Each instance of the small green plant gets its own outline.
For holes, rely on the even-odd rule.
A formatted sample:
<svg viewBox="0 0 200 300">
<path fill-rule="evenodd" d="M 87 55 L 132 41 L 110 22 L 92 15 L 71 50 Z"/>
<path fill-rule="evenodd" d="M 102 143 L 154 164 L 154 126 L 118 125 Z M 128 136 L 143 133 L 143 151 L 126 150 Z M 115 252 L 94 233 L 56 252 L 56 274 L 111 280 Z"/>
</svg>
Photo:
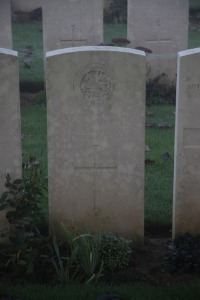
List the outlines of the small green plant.
<svg viewBox="0 0 200 300">
<path fill-rule="evenodd" d="M 99 279 L 99 278 L 103 276 L 103 262 L 100 258 L 100 257 L 97 245 L 97 237 L 95 240 L 95 238 L 92 234 L 88 233 L 84 234 L 81 234 L 74 239 L 74 242 L 77 243 L 78 247 L 78 255 L 80 262 L 80 264 L 86 275 L 86 283 L 90 283 L 92 281 L 96 283 Z M 98 236 L 98 241 L 100 241 L 99 234 Z"/>
<path fill-rule="evenodd" d="M 80 233 L 75 230 L 71 229 L 67 227 L 63 224 L 61 224 L 62 229 L 65 235 L 65 242 L 58 243 L 54 232 L 52 252 L 52 262 L 57 274 L 58 281 L 63 285 L 65 285 L 71 282 L 83 282 L 87 283 L 94 282 L 96 283 L 103 274 L 103 262 L 101 261 L 97 245 L 97 243 L 100 239 L 88 232 L 84 233 Z"/>
<path fill-rule="evenodd" d="M 105 268 L 112 270 L 117 269 L 121 269 L 125 268 L 129 264 L 132 251 L 131 246 L 130 248 L 131 241 L 128 240 L 113 233 L 106 233 L 102 234 L 100 242 L 98 246 L 101 259 L 103 260 Z"/>
<path fill-rule="evenodd" d="M 176 101 L 176 88 L 175 84 L 169 82 L 165 73 L 162 74 L 153 79 L 149 79 L 146 84 L 146 104 L 147 106 L 161 104 L 166 104 L 175 105 Z"/>
<path fill-rule="evenodd" d="M 200 273 L 200 235 L 194 236 L 190 235 L 188 233 L 178 237 L 173 241 L 172 250 L 168 258 L 171 273 L 189 273 L 191 272 Z"/>
<path fill-rule="evenodd" d="M 3 232 L 9 236 L 10 241 L 16 244 L 23 244 L 27 242 L 35 236 L 39 236 L 39 231 L 37 227 L 41 220 L 41 213 L 40 202 L 43 198 L 45 194 L 45 188 L 43 184 L 39 175 L 39 163 L 34 157 L 30 157 L 30 160 L 28 164 L 24 164 L 24 172 L 28 171 L 29 174 L 25 173 L 22 179 L 17 179 L 12 182 L 9 174 L 6 175 L 6 181 L 5 186 L 7 189 L 7 191 L 3 193 L 0 199 L 0 210 L 7 209 L 6 217 L 8 221 L 9 225 L 7 232 L 6 230 L 1 231 L 1 236 L 4 236 Z"/>
<path fill-rule="evenodd" d="M 7 228 L 1 228 L 0 232 L 0 236 L 8 239 L 6 246 L 1 246 L 0 251 L 4 259 L 2 258 L 6 270 L 16 276 L 27 274 L 32 275 L 36 269 L 40 269 L 42 264 L 40 260 L 41 253 L 43 253 L 44 247 L 46 252 L 48 241 L 48 237 L 44 237 L 40 230 L 42 227 L 44 230 L 44 216 L 41 211 L 40 202 L 45 196 L 46 190 L 40 177 L 39 163 L 34 157 L 30 157 L 29 163 L 23 165 L 23 179 L 17 179 L 12 182 L 9 174 L 6 175 L 6 181 L 5 186 L 7 189 L 0 198 L 0 210 L 7 210 L 5 215 L 8 221 L 8 225 Z"/>
<path fill-rule="evenodd" d="M 77 253 L 78 249 L 79 248 L 75 247 L 72 249 L 70 249 L 64 245 L 63 244 L 58 242 L 54 232 L 52 247 L 51 246 L 52 252 L 52 256 L 51 260 L 56 272 L 57 277 L 57 281 L 64 286 L 65 285 L 71 282 L 76 282 L 79 280 L 80 272 L 79 273 L 80 267 L 78 263 L 77 265 Z M 63 256 L 61 252 L 60 248 L 64 248 L 62 247 L 64 246 L 65 252 Z"/>
</svg>

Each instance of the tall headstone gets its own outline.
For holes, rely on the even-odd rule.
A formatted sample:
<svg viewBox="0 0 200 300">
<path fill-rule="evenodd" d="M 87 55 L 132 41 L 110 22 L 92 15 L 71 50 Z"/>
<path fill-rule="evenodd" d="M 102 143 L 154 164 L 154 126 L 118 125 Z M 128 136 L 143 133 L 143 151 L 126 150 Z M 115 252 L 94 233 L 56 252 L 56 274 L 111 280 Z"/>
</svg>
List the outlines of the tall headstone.
<svg viewBox="0 0 200 300">
<path fill-rule="evenodd" d="M 3 48 L 12 49 L 12 35 L 11 18 L 11 5 L 10 0 L 0 0 L 0 48 Z"/>
<path fill-rule="evenodd" d="M 62 48 L 87 45 L 97 45 L 103 42 L 103 0 L 43 0 L 43 40 L 44 48 L 45 52 Z"/>
<path fill-rule="evenodd" d="M 5 186 L 4 186 L 6 179 L 5 175 L 9 173 L 12 180 L 19 178 L 21 178 L 21 170 L 22 166 L 21 157 L 21 139 L 20 116 L 19 86 L 18 63 L 18 59 L 17 52 L 10 50 L 0 48 L 0 195 L 5 191 Z M 5 215 L 4 211 L 0 211 L 0 229 L 6 224 Z M 1 238 L 0 241 L 1 244 Z"/>
<path fill-rule="evenodd" d="M 200 234 L 200 204 L 199 200 L 200 190 L 200 119 L 200 67 L 200 48 L 180 52 L 178 55 L 178 67 L 177 90 L 176 117 L 175 148 L 174 194 L 173 221 L 173 236 L 175 237 L 188 232 L 192 234 Z"/>
<path fill-rule="evenodd" d="M 92 229 L 99 228 L 118 233 L 140 242 L 143 241 L 144 205 L 144 137 L 145 99 L 145 88 L 146 68 L 144 52 L 125 48 L 84 46 L 48 52 L 46 59 L 46 66 L 48 109 L 48 154 L 49 208 L 50 223 L 63 222 L 70 225 L 77 226 L 84 223 Z"/>
<path fill-rule="evenodd" d="M 187 0 L 132 0 L 128 0 L 128 38 L 131 42 L 130 47 L 144 47 L 149 49 L 153 52 L 147 56 L 147 73 L 150 78 L 154 78 L 162 74 L 166 74 L 170 81 L 176 81 L 176 72 L 177 52 L 188 49 L 188 35 L 189 1 Z"/>
</svg>

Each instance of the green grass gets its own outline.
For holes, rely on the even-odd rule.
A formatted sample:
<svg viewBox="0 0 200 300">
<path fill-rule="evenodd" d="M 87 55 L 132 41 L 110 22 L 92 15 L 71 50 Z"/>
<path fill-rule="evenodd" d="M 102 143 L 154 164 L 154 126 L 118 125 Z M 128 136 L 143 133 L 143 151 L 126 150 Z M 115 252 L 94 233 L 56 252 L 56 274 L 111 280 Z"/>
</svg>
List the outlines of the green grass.
<svg viewBox="0 0 200 300">
<path fill-rule="evenodd" d="M 104 42 L 107 43 L 111 43 L 112 39 L 118 37 L 122 37 L 127 38 L 127 26 L 124 24 L 118 24 L 112 25 L 114 24 L 104 24 Z"/>
<path fill-rule="evenodd" d="M 29 156 L 35 156 L 40 161 L 44 171 L 45 175 L 47 175 L 47 135 L 46 112 L 46 107 L 39 105 L 32 106 L 24 107 L 21 109 L 21 130 L 23 138 L 22 141 L 22 149 L 23 161 L 25 162 L 29 161 Z"/>
<path fill-rule="evenodd" d="M 200 32 L 196 31 L 189 31 L 189 35 L 188 48 L 191 49 L 200 47 Z M 200 26 L 194 26 L 196 27 L 200 29 Z"/>
<path fill-rule="evenodd" d="M 34 89 L 38 90 L 43 88 L 44 80 L 44 75 L 43 52 L 42 29 L 42 24 L 13 24 L 13 46 L 14 50 L 19 51 L 19 61 L 20 79 L 21 89 L 29 90 L 28 89 L 30 85 L 33 92 Z M 23 57 L 24 59 L 24 50 L 27 45 L 33 45 L 32 61 L 32 65 L 30 69 L 24 66 Z"/>
<path fill-rule="evenodd" d="M 72 285 L 65 287 L 58 286 L 50 287 L 39 285 L 35 286 L 33 285 L 9 287 L 4 285 L 5 284 L 0 284 L 0 295 L 4 293 L 6 294 L 12 295 L 21 299 L 32 300 L 57 300 L 55 299 L 64 300 L 73 300 L 77 299 L 82 300 L 95 300 L 100 295 L 107 293 L 114 293 L 120 295 L 122 299 L 131 300 L 161 300 L 171 300 L 169 299 L 178 300 L 190 300 L 199 299 L 200 291 L 200 284 L 196 283 L 197 284 L 165 287 L 155 287 L 148 285 L 144 284 L 140 284 L 128 285 L 129 284 L 117 285 Z"/>
<path fill-rule="evenodd" d="M 190 0 L 189 3 L 190 9 L 193 8 L 191 9 L 196 8 L 194 9 L 198 8 L 199 10 L 200 6 L 200 1 L 198 0 Z"/>
<path fill-rule="evenodd" d="M 174 114 L 175 106 L 162 105 L 164 106 L 152 106 L 146 110 L 153 112 L 153 116 L 147 119 L 153 122 L 155 126 L 146 129 L 146 145 L 148 145 L 151 151 L 146 153 L 146 159 L 154 160 L 154 163 L 146 165 L 145 172 L 145 220 L 149 223 L 158 223 L 167 224 L 171 223 L 172 217 L 172 197 L 174 154 L 174 130 L 175 116 Z M 170 128 L 159 128 L 155 125 L 162 122 L 167 122 L 170 126 Z M 170 156 L 167 160 L 163 156 L 167 151 Z"/>
</svg>

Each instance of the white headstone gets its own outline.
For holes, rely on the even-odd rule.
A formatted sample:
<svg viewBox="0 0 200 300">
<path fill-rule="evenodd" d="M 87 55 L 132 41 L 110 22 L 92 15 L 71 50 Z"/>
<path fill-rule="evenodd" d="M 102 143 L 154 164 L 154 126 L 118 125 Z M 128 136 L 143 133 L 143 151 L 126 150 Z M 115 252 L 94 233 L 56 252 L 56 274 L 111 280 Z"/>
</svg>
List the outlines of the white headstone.
<svg viewBox="0 0 200 300">
<path fill-rule="evenodd" d="M 101 0 L 43 0 L 43 40 L 44 48 L 45 52 L 57 49 L 77 46 L 90 45 L 97 45 L 103 42 L 103 1 Z"/>
<path fill-rule="evenodd" d="M 175 82 L 176 78 L 176 70 L 177 52 L 188 49 L 188 29 L 189 7 L 189 1 L 187 0 L 128 0 L 128 38 L 131 42 L 130 47 L 144 47 L 150 49 L 154 53 L 147 55 L 147 72 L 149 77 L 153 78 L 164 73 L 168 76 L 169 80 Z"/>
<path fill-rule="evenodd" d="M 5 175 L 9 173 L 12 181 L 15 179 L 21 178 L 22 161 L 21 160 L 21 139 L 20 116 L 19 86 L 18 61 L 17 52 L 10 50 L 0 48 L 0 116 L 0 196 L 6 189 L 4 185 L 6 181 Z M 4 211 L 0 211 L 0 229 L 6 224 L 5 215 Z"/>
<path fill-rule="evenodd" d="M 5 48 L 12 49 L 12 35 L 11 18 L 11 5 L 10 0 L 0 0 L 0 48 Z"/>
<path fill-rule="evenodd" d="M 46 67 L 48 108 L 48 151 L 49 209 L 50 223 L 62 222 L 72 225 L 85 224 L 93 229 L 100 228 L 126 236 L 139 242 L 143 241 L 144 219 L 144 131 L 145 107 L 145 84 L 146 76 L 144 52 L 125 48 L 105 47 L 88 47 L 70 48 L 47 53 Z"/>
<path fill-rule="evenodd" d="M 173 225 L 173 237 L 186 233 L 194 234 L 200 234 L 200 203 L 199 199 L 200 193 L 200 119 L 200 54 L 200 48 L 180 52 L 178 56 L 178 67 L 177 90 L 176 117 L 175 150 L 174 192 Z"/>
</svg>

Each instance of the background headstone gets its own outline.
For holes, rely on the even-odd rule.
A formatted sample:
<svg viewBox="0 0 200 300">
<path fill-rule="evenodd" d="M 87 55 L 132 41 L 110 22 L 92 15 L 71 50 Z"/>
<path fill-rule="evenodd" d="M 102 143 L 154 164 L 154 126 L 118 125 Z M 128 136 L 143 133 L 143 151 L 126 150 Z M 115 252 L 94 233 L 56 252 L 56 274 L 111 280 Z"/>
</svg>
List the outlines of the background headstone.
<svg viewBox="0 0 200 300">
<path fill-rule="evenodd" d="M 48 109 L 48 170 L 49 192 L 49 211 L 50 223 L 62 222 L 74 226 L 85 224 L 94 230 L 99 228 L 114 232 L 135 240 L 139 243 L 143 240 L 144 206 L 144 138 L 146 62 L 144 52 L 125 48 L 105 47 L 93 47 L 87 46 L 47 52 L 46 66 Z"/>
<path fill-rule="evenodd" d="M 43 43 L 45 52 L 53 50 L 62 48 L 86 45 L 97 45 L 103 42 L 103 0 L 43 0 Z"/>
<path fill-rule="evenodd" d="M 173 237 L 186 233 L 195 234 L 200 234 L 200 203 L 199 199 L 200 195 L 200 48 L 180 52 L 178 56 L 178 63 L 177 96 L 175 145 L 175 160 L 174 183 L 174 197 L 173 220 Z"/>
<path fill-rule="evenodd" d="M 148 0 L 148 4 L 146 0 L 128 0 L 128 38 L 131 43 L 129 46 L 134 48 L 140 46 L 150 49 L 154 53 L 147 55 L 147 74 L 149 78 L 153 78 L 164 73 L 168 76 L 169 80 L 175 82 L 176 78 L 176 70 L 177 52 L 188 49 L 188 32 L 189 0 Z"/>
<path fill-rule="evenodd" d="M 12 49 L 12 35 L 11 18 L 11 7 L 10 0 L 0 0 L 0 48 L 5 48 Z"/>
<path fill-rule="evenodd" d="M 1 48 L 0 51 L 0 195 L 6 190 L 4 185 L 6 181 L 5 175 L 8 173 L 10 174 L 12 181 L 17 178 L 21 178 L 22 163 L 21 158 L 21 137 L 20 114 L 19 87 L 18 62 L 17 52 Z M 0 228 L 2 229 L 5 224 L 7 224 L 5 218 L 5 212 L 1 210 L 0 215 Z M 1 238 L 0 241 L 1 244 Z"/>
</svg>

